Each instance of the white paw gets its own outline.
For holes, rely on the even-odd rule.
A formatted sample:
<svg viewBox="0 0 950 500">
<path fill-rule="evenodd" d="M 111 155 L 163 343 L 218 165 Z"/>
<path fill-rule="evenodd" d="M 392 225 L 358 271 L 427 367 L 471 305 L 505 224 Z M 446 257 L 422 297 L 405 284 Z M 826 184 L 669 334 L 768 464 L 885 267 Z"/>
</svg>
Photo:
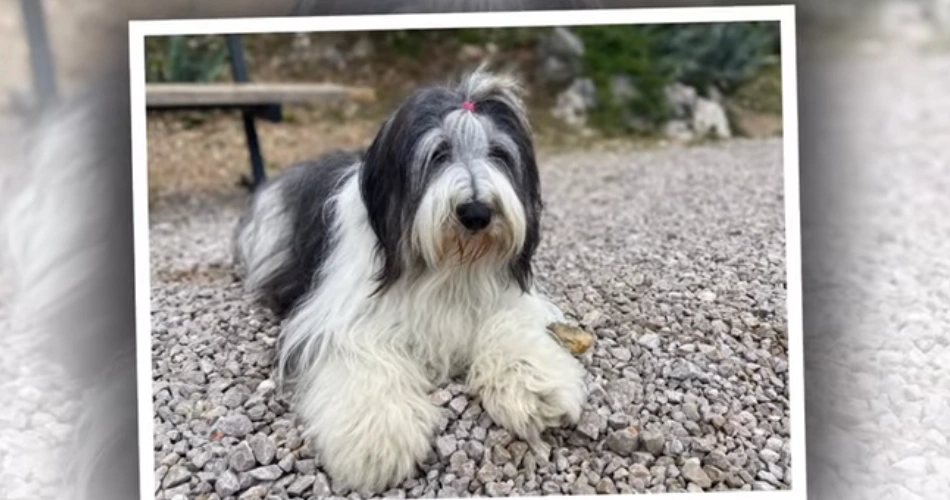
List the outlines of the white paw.
<svg viewBox="0 0 950 500">
<path fill-rule="evenodd" d="M 321 463 L 336 487 L 348 489 L 366 495 L 379 493 L 405 480 L 411 476 L 419 463 L 424 462 L 432 449 L 431 442 L 437 423 L 438 410 L 434 407 L 413 408 L 397 404 L 380 404 L 379 409 L 352 415 L 348 422 L 335 429 L 322 429 L 317 439 Z"/>
<path fill-rule="evenodd" d="M 583 404 L 587 396 L 583 368 L 577 360 L 564 352 L 549 351 L 545 353 L 553 358 L 545 359 L 526 359 L 518 361 L 480 384 L 479 392 L 485 409 L 495 422 L 522 438 L 540 453 L 545 454 L 548 447 L 541 439 L 542 432 L 547 428 L 576 424 L 580 417 Z"/>
</svg>

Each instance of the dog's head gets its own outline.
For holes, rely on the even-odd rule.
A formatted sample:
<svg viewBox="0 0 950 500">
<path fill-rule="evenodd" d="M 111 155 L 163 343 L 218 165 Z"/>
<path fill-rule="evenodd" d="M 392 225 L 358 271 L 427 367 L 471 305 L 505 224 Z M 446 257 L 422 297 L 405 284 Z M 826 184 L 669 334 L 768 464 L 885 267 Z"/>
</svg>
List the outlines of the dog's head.
<svg viewBox="0 0 950 500">
<path fill-rule="evenodd" d="M 428 87 L 411 94 L 384 124 L 366 153 L 360 179 L 362 198 L 368 210 L 369 221 L 377 237 L 382 267 L 377 277 L 382 291 L 405 273 L 449 270 L 466 266 L 508 273 L 513 282 L 526 291 L 532 279 L 531 261 L 539 240 L 539 219 L 542 206 L 538 173 L 530 128 L 520 86 L 515 79 L 477 70 L 455 87 Z"/>
</svg>

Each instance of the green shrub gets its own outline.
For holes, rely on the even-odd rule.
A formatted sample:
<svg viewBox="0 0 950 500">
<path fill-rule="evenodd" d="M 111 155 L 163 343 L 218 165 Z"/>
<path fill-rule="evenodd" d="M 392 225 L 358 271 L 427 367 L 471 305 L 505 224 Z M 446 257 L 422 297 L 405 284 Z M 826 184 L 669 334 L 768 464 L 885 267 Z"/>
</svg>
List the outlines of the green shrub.
<svg viewBox="0 0 950 500">
<path fill-rule="evenodd" d="M 636 122 L 654 126 L 668 119 L 672 111 L 665 98 L 665 87 L 671 83 L 678 81 L 694 87 L 703 94 L 711 85 L 728 94 L 756 75 L 764 65 L 774 60 L 780 49 L 778 23 L 705 23 L 699 24 L 638 25 L 628 26 L 586 26 L 572 29 L 585 44 L 584 66 L 586 75 L 593 79 L 598 90 L 598 103 L 592 114 L 593 124 L 608 132 L 628 132 Z M 616 75 L 628 75 L 638 90 L 638 97 L 627 102 L 614 102 L 611 91 L 611 80 Z"/>
<path fill-rule="evenodd" d="M 146 40 L 147 81 L 152 82 L 208 82 L 217 79 L 224 69 L 228 54 L 227 48 L 223 38 L 210 36 L 197 37 L 171 36 L 170 37 L 152 38 Z"/>
<path fill-rule="evenodd" d="M 775 22 L 750 22 L 746 23 L 721 23 L 678 25 L 657 25 L 645 27 L 650 33 L 654 52 L 659 55 L 662 71 L 673 79 L 694 87 L 702 93 L 711 85 L 727 93 L 734 91 L 737 87 L 755 76 L 762 66 L 775 58 L 779 53 L 779 24 Z"/>
</svg>

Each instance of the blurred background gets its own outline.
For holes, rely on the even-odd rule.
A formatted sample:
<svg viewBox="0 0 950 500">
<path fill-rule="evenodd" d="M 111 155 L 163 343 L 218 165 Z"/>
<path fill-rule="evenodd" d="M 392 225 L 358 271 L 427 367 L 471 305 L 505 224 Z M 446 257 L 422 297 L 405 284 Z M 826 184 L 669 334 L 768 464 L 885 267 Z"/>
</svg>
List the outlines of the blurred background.
<svg viewBox="0 0 950 500">
<path fill-rule="evenodd" d="M 752 23 L 589 26 L 583 27 L 393 31 L 342 33 L 255 34 L 241 36 L 250 80 L 256 83 L 328 83 L 372 89 L 377 99 L 369 104 L 351 101 L 284 106 L 282 123 L 260 123 L 260 135 L 268 173 L 335 148 L 356 147 L 367 144 L 383 120 L 409 92 L 423 84 L 450 82 L 481 64 L 516 75 L 524 84 L 539 147 L 545 150 L 599 148 L 620 144 L 648 147 L 670 143 L 694 143 L 736 137 L 774 137 L 782 134 L 782 101 L 779 23 Z M 150 113 L 149 118 L 149 156 L 153 192 L 231 188 L 248 167 L 239 112 L 200 112 Z M 222 36 L 152 37 L 147 42 L 147 78 L 149 83 L 203 83 L 233 81 L 226 38 Z"/>
</svg>

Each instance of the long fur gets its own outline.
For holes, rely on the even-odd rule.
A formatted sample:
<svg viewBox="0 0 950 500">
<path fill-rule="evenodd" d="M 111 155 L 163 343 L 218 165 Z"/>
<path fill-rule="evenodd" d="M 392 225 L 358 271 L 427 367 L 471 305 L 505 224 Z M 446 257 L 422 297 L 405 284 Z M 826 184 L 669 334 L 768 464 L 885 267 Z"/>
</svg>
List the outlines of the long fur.
<svg viewBox="0 0 950 500">
<path fill-rule="evenodd" d="M 481 396 L 487 412 L 499 423 L 543 450 L 542 430 L 578 419 L 586 393 L 581 365 L 546 333 L 548 323 L 564 320 L 560 311 L 534 289 L 531 261 L 539 241 L 540 188 L 529 124 L 516 81 L 478 70 L 456 87 L 429 87 L 412 94 L 384 124 L 363 156 L 343 152 L 293 169 L 260 188 L 238 228 L 236 249 L 248 290 L 289 316 L 280 339 L 280 374 L 293 385 L 295 405 L 322 456 L 322 464 L 340 485 L 374 493 L 406 478 L 429 451 L 439 413 L 426 394 L 450 376 L 467 370 L 470 389 Z M 456 206 L 475 201 L 494 208 L 492 223 L 477 232 L 465 228 L 456 215 Z M 475 112 L 462 108 L 463 101 L 474 102 Z"/>
</svg>

